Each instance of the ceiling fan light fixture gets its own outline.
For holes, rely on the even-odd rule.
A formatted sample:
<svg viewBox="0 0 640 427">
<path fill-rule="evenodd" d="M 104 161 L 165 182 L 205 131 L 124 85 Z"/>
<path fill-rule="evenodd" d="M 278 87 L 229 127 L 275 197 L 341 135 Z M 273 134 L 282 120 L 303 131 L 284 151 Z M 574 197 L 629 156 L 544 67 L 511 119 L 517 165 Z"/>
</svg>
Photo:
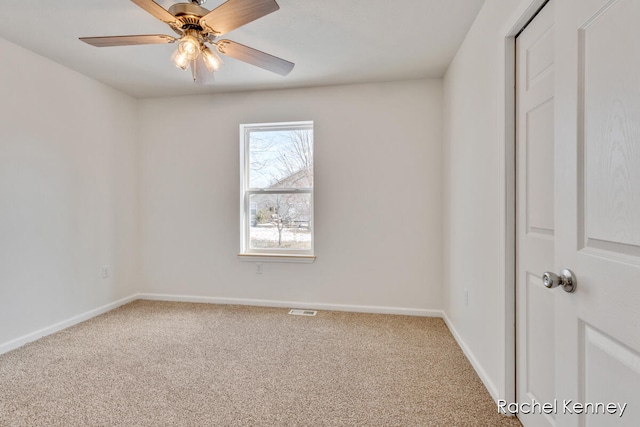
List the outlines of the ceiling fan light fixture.
<svg viewBox="0 0 640 427">
<path fill-rule="evenodd" d="M 219 69 L 223 64 L 222 59 L 213 51 L 206 46 L 204 46 L 202 50 L 202 54 L 204 61 L 206 67 L 209 72 L 213 72 Z"/>
<path fill-rule="evenodd" d="M 182 54 L 178 48 L 177 50 L 175 50 L 172 56 L 172 59 L 175 65 L 179 68 L 185 71 L 188 67 L 190 62 L 188 58 L 183 53 Z"/>
<path fill-rule="evenodd" d="M 178 49 L 180 53 L 186 57 L 190 61 L 195 60 L 200 54 L 200 41 L 194 36 L 190 34 L 185 34 L 180 40 L 178 45 Z"/>
</svg>

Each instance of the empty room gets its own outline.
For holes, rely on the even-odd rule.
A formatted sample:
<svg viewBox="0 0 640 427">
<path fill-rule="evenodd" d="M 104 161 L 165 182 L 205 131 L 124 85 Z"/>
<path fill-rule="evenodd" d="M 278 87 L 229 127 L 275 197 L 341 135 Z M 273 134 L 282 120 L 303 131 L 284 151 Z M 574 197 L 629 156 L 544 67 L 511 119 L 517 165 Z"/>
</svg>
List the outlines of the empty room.
<svg viewBox="0 0 640 427">
<path fill-rule="evenodd" d="M 0 5 L 0 426 L 640 426 L 640 83 L 639 0 L 55 0 L 3 0 Z"/>
</svg>

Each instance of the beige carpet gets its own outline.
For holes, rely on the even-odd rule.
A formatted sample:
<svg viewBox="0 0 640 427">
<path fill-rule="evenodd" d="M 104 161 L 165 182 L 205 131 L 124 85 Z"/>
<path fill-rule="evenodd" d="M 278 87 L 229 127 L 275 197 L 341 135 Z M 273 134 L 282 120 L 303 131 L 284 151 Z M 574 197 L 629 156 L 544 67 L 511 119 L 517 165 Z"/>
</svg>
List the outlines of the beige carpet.
<svg viewBox="0 0 640 427">
<path fill-rule="evenodd" d="M 517 419 L 500 416 L 494 403 L 441 319 L 320 311 L 316 317 L 291 316 L 283 309 L 142 301 L 138 301 L 0 356 L 0 426 L 422 426 L 519 426 Z"/>
</svg>

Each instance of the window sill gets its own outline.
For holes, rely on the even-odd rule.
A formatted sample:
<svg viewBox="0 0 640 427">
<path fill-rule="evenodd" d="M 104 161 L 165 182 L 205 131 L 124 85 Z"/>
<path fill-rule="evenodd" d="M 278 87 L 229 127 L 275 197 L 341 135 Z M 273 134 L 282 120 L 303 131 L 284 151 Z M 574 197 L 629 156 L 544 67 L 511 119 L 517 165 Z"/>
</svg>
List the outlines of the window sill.
<svg viewBox="0 0 640 427">
<path fill-rule="evenodd" d="M 286 255 L 278 254 L 266 254 L 253 253 L 249 254 L 238 254 L 238 259 L 243 262 L 271 262 L 294 263 L 303 263 L 308 264 L 314 262 L 316 258 L 314 255 L 308 255 L 290 254 Z"/>
</svg>

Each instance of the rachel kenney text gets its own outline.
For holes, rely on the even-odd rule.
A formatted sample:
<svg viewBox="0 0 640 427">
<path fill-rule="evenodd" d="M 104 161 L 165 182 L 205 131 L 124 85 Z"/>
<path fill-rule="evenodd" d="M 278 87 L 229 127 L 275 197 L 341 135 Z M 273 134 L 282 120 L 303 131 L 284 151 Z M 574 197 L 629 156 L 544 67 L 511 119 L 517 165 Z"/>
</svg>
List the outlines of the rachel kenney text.
<svg viewBox="0 0 640 427">
<path fill-rule="evenodd" d="M 508 403 L 504 400 L 498 400 L 498 412 L 504 414 L 508 413 L 514 415 L 521 413 L 524 414 L 556 414 L 560 411 L 564 414 L 607 414 L 612 415 L 617 414 L 622 417 L 627 406 L 627 402 L 623 404 L 611 402 L 610 403 L 596 402 L 575 402 L 570 399 L 565 399 L 561 401 L 555 399 L 551 402 L 539 402 L 534 399 L 530 402 L 514 402 Z"/>
</svg>

